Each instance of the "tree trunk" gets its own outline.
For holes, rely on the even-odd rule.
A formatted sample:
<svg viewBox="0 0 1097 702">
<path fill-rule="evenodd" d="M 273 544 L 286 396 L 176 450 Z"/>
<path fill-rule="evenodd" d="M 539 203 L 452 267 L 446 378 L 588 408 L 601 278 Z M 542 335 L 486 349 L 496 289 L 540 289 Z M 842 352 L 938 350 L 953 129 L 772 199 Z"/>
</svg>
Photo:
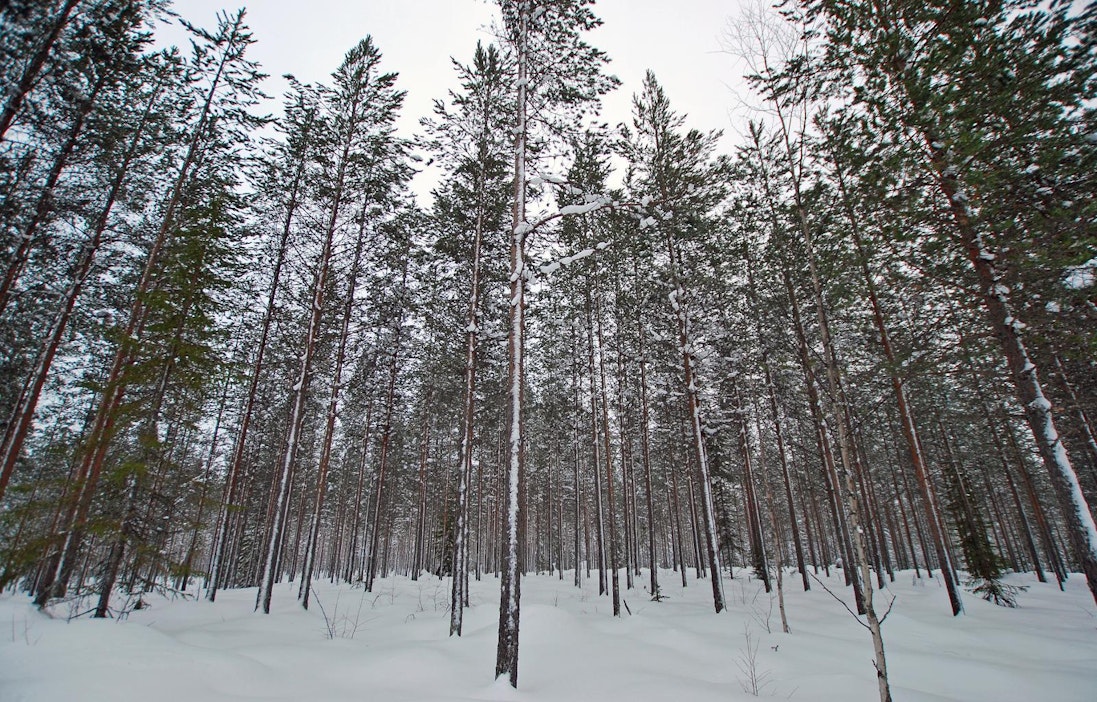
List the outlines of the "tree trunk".
<svg viewBox="0 0 1097 702">
<path fill-rule="evenodd" d="M 644 473 L 648 529 L 648 558 L 650 569 L 650 595 L 652 600 L 659 601 L 661 597 L 658 579 L 658 566 L 655 542 L 656 528 L 654 512 L 654 501 L 652 483 L 652 470 L 650 450 L 648 389 L 647 382 L 647 361 L 644 349 L 644 330 L 642 321 L 638 320 L 638 334 L 639 344 L 638 348 L 640 379 L 641 421 L 640 433 L 642 458 Z"/>
<path fill-rule="evenodd" d="M 800 215 L 801 229 L 816 305 L 817 316 L 824 353 L 825 367 L 839 441 L 839 450 L 845 477 L 846 495 L 851 525 L 851 534 L 856 562 L 850 564 L 849 569 L 860 568 L 864 612 L 874 645 L 874 663 L 877 673 L 879 692 L 881 702 L 891 702 L 881 624 L 874 607 L 870 568 L 866 551 L 861 502 L 857 494 L 857 477 L 854 471 L 853 447 L 847 420 L 844 392 L 841 387 L 837 357 L 831 340 L 821 285 L 816 266 L 811 234 L 802 207 L 798 207 Z M 855 573 L 852 580 L 858 581 Z"/>
<path fill-rule="evenodd" d="M 376 493 L 373 521 L 365 582 L 365 589 L 371 593 L 377 573 L 381 534 L 383 527 L 382 508 L 386 484 L 388 457 L 391 446 L 393 423 L 393 416 L 395 409 L 395 390 L 399 372 L 399 361 L 400 341 L 403 324 L 402 311 L 394 323 L 394 340 L 390 360 L 385 412 L 378 463 Z M 407 279 L 407 259 L 406 257 L 401 285 L 402 290 L 406 288 Z"/>
<path fill-rule="evenodd" d="M 96 105 L 97 97 L 108 81 L 109 74 L 103 74 L 98 78 L 89 95 L 82 99 L 78 110 L 69 129 L 65 140 L 55 157 L 36 204 L 33 215 L 23 230 L 18 236 L 18 243 L 11 255 L 6 272 L 0 284 L 0 316 L 6 310 L 11 300 L 15 284 L 23 272 L 40 225 L 46 224 L 53 207 L 55 199 L 55 189 L 80 139 L 87 119 Z"/>
<path fill-rule="evenodd" d="M 530 18 L 531 8 L 529 3 L 522 3 L 518 11 L 517 82 L 517 116 L 514 151 L 515 156 L 514 197 L 510 249 L 510 281 L 507 396 L 507 449 L 505 463 L 505 542 L 502 549 L 502 569 L 496 671 L 496 678 L 506 675 L 512 687 L 517 687 L 518 673 L 520 601 L 520 565 L 522 554 L 519 529 L 523 506 L 520 499 L 520 487 L 524 480 L 524 464 L 523 427 L 525 300 L 527 275 L 525 257 L 526 236 L 529 226 L 526 220 L 526 194 L 527 104 Z"/>
<path fill-rule="evenodd" d="M 595 315 L 597 319 L 597 348 L 603 432 L 603 451 L 607 485 L 608 537 L 608 556 L 611 587 L 613 616 L 620 617 L 620 587 L 619 583 L 616 523 L 616 505 L 614 497 L 614 487 L 615 479 L 611 452 L 607 389 L 607 381 L 605 367 L 602 313 L 599 294 L 596 298 Z"/>
<path fill-rule="evenodd" d="M 749 538 L 751 546 L 752 565 L 757 566 L 756 576 L 762 580 L 766 594 L 772 591 L 767 554 L 765 548 L 761 519 L 761 507 L 755 484 L 754 467 L 747 423 L 747 411 L 743 402 L 739 386 L 735 383 L 733 392 L 735 400 L 735 413 L 738 424 L 738 441 L 743 464 L 743 483 Z M 777 536 L 775 531 L 774 540 Z"/>
<path fill-rule="evenodd" d="M 710 472 L 702 425 L 700 396 L 694 364 L 694 343 L 687 306 L 686 291 L 677 273 L 681 266 L 678 253 L 672 237 L 668 232 L 667 243 L 675 289 L 670 300 L 678 323 L 679 351 L 682 355 L 688 415 L 692 432 L 694 456 L 696 460 L 701 493 L 702 510 L 704 521 L 703 531 L 705 539 L 704 549 L 710 571 L 715 612 L 719 613 L 725 608 L 721 574 L 718 558 L 719 550 Z"/>
<path fill-rule="evenodd" d="M 477 180 L 478 192 L 476 219 L 472 249 L 472 261 L 468 311 L 466 317 L 466 346 L 464 376 L 464 399 L 461 428 L 461 438 L 458 470 L 459 474 L 458 497 L 453 562 L 453 577 L 451 597 L 450 635 L 462 635 L 464 604 L 468 599 L 468 495 L 473 461 L 476 373 L 479 324 L 481 249 L 484 221 L 485 196 L 484 191 L 484 172 L 482 166 Z"/>
<path fill-rule="evenodd" d="M 859 264 L 868 294 L 881 349 L 885 357 L 892 387 L 899 413 L 903 435 L 907 445 L 915 475 L 925 504 L 930 532 L 954 616 L 958 615 L 964 610 L 956 582 L 953 576 L 953 567 L 947 556 L 944 540 L 945 527 L 941 519 L 941 511 L 934 498 L 920 438 L 907 397 L 905 383 L 900 373 L 901 367 L 893 348 L 874 279 L 870 270 L 858 220 L 845 185 L 844 175 L 837 157 L 832 155 L 845 211 L 850 224 Z"/>
</svg>

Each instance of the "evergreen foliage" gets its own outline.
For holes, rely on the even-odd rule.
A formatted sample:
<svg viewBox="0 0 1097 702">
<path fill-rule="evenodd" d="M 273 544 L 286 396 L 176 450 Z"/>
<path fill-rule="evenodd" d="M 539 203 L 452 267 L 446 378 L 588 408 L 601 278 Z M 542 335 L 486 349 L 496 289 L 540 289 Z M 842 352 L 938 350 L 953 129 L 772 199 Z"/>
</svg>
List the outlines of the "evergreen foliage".
<svg viewBox="0 0 1097 702">
<path fill-rule="evenodd" d="M 588 37 L 602 23 L 588 0 L 500 0 L 496 38 L 451 61 L 455 82 L 414 137 L 396 130 L 405 88 L 370 36 L 351 47 L 328 81 L 311 86 L 291 78 L 281 115 L 262 139 L 262 70 L 247 55 L 253 39 L 241 11 L 206 29 L 184 22 L 191 51 L 151 49 L 155 23 L 174 17 L 166 0 L 0 3 L 0 276 L 0 587 L 25 589 L 41 607 L 93 598 L 95 617 L 123 615 L 154 588 L 215 597 L 221 587 L 258 587 L 257 607 L 268 612 L 275 583 L 294 579 L 305 608 L 314 578 L 340 578 L 368 589 L 389 573 L 450 578 L 450 633 L 461 635 L 470 578 L 501 576 L 498 673 L 516 686 L 521 575 L 544 570 L 606 595 L 619 616 L 636 590 L 662 602 L 659 568 L 673 568 L 683 584 L 706 578 L 716 613 L 729 606 L 723 579 L 747 569 L 782 601 L 789 565 L 807 590 L 813 573 L 839 566 L 873 640 L 881 700 L 889 700 L 881 623 L 873 598 L 900 569 L 942 578 L 953 615 L 964 612 L 956 572 L 977 596 L 1013 608 L 1028 570 L 1040 581 L 1082 570 L 1097 598 L 1095 300 L 1095 9 L 1066 2 L 788 2 L 773 16 L 749 16 L 731 32 L 764 106 L 742 125 L 738 148 L 721 154 L 722 133 L 694 128 L 650 70 L 633 98 L 629 124 L 603 124 L 599 99 L 620 84 Z M 415 202 L 408 187 L 418 169 L 438 175 L 429 202 Z"/>
</svg>

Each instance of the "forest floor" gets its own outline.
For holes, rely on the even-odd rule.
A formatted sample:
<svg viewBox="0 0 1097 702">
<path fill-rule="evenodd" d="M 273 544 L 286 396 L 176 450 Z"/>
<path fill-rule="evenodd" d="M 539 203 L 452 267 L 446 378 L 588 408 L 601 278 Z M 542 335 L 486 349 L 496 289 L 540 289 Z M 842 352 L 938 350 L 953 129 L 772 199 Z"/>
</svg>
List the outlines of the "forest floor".
<svg viewBox="0 0 1097 702">
<path fill-rule="evenodd" d="M 614 620 L 609 596 L 597 596 L 597 576 L 576 590 L 569 576 L 530 575 L 522 579 L 519 691 L 493 679 L 498 615 L 498 581 L 490 576 L 472 584 L 463 638 L 448 638 L 449 581 L 431 577 L 378 579 L 373 592 L 319 581 L 311 610 L 301 610 L 293 583 L 277 585 L 269 617 L 253 612 L 256 589 L 222 591 L 215 604 L 186 598 L 149 597 L 149 606 L 118 620 L 93 620 L 68 606 L 56 606 L 50 616 L 36 611 L 25 595 L 0 595 L 0 702 L 235 702 L 264 700 L 316 702 L 500 700 L 518 702 L 750 700 L 753 687 L 761 698 L 846 702 L 877 699 L 869 633 L 818 583 L 803 593 L 797 577 L 786 577 L 789 634 L 782 633 L 777 601 L 744 573 L 724 582 L 729 611 L 714 615 L 710 582 L 693 580 L 683 589 L 677 572 L 660 572 L 664 601 L 651 601 L 640 576 L 635 590 L 621 590 L 631 612 Z M 964 616 L 951 618 L 946 595 L 938 580 L 918 579 L 908 570 L 876 598 L 881 612 L 895 599 L 883 629 L 895 702 L 1000 702 L 1042 700 L 1093 702 L 1097 699 L 1097 611 L 1081 574 L 1068 578 L 1065 593 L 1028 575 L 1011 575 L 1008 582 L 1029 587 L 1018 596 L 1019 609 L 1006 609 L 966 594 Z M 838 571 L 822 581 L 835 593 L 849 598 Z"/>
</svg>

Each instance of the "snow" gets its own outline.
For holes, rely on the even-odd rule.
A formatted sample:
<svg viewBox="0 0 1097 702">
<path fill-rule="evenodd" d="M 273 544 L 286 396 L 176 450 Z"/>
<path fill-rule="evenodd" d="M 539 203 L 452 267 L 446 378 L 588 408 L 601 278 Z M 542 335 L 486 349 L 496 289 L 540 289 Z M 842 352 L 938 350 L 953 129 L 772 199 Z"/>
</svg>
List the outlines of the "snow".
<svg viewBox="0 0 1097 702">
<path fill-rule="evenodd" d="M 567 205 L 561 208 L 558 214 L 562 216 L 568 216 L 588 213 L 610 204 L 609 200 L 605 198 L 596 197 L 581 205 Z"/>
<path fill-rule="evenodd" d="M 67 608 L 58 608 L 53 619 L 37 612 L 23 595 L 1 597 L 0 698 L 13 702 L 50 702 L 67 699 L 89 702 L 168 702 L 260 700 L 518 700 L 538 702 L 573 700 L 747 700 L 742 668 L 748 632 L 757 650 L 757 670 L 766 674 L 762 697 L 824 702 L 875 699 L 871 637 L 820 586 L 805 594 L 792 586 L 785 592 L 792 633 L 782 635 L 774 599 L 743 571 L 726 584 L 728 611 L 714 615 L 709 584 L 693 580 L 686 589 L 668 572 L 660 575 L 665 601 L 652 603 L 641 589 L 622 593 L 633 614 L 613 619 L 610 599 L 552 576 L 523 577 L 519 691 L 493 681 L 498 614 L 499 580 L 470 581 L 472 607 L 465 613 L 464 637 L 448 637 L 449 579 L 378 578 L 373 592 L 317 581 L 313 608 L 306 612 L 295 603 L 296 583 L 279 583 L 270 615 L 252 613 L 256 589 L 220 591 L 217 603 L 158 597 L 123 621 L 78 619 L 66 623 Z M 906 702 L 1054 699 L 1058 702 L 1092 700 L 1097 681 L 1093 601 L 1080 574 L 1067 580 L 1065 594 L 1027 574 L 1009 576 L 1009 582 L 1031 588 L 1019 595 L 1020 608 L 1012 611 L 969 596 L 966 616 L 950 617 L 946 592 L 937 580 L 915 579 L 908 570 L 880 597 L 897 601 L 883 628 L 893 695 Z M 849 599 L 838 571 L 826 586 Z"/>
<path fill-rule="evenodd" d="M 1051 410 L 1052 406 L 1050 402 L 1043 395 L 1039 396 L 1029 404 L 1036 409 L 1043 412 L 1047 412 Z M 1022 372 L 1030 372 L 1034 367 L 1030 362 Z"/>
<path fill-rule="evenodd" d="M 562 258 L 559 261 L 560 265 L 567 266 L 577 261 L 587 257 L 594 253 L 594 249 L 588 248 L 580 251 L 570 256 Z"/>
<path fill-rule="evenodd" d="M 1097 282 L 1097 256 L 1083 264 L 1078 266 L 1069 267 L 1065 278 L 1063 284 L 1067 289 L 1079 290 L 1094 286 Z"/>
<path fill-rule="evenodd" d="M 567 185 L 567 181 L 564 177 L 552 174 L 541 174 L 541 175 L 533 177 L 528 180 L 528 184 L 531 186 L 539 186 L 545 184 L 545 183 L 557 185 Z"/>
</svg>

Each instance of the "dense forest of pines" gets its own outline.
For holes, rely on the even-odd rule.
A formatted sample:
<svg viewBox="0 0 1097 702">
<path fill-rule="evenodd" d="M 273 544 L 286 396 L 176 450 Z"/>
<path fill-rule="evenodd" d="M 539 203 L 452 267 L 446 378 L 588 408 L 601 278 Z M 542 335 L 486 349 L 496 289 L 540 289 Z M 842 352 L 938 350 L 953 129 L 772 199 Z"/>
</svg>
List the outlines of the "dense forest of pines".
<svg viewBox="0 0 1097 702">
<path fill-rule="evenodd" d="M 517 685 L 520 576 L 545 571 L 608 596 L 617 615 L 625 596 L 660 599 L 659 570 L 711 590 L 718 614 L 730 565 L 751 567 L 768 589 L 813 588 L 813 574 L 840 568 L 874 641 L 882 700 L 889 699 L 878 593 L 901 568 L 944 581 L 954 615 L 972 595 L 1012 607 L 1021 594 L 1000 580 L 1005 571 L 1030 572 L 1042 582 L 1080 572 L 1097 599 L 1097 115 L 1097 5 L 1066 2 L 803 0 L 731 25 L 728 47 L 745 57 L 761 107 L 733 153 L 718 153 L 718 133 L 691 130 L 649 71 L 626 126 L 598 122 L 599 97 L 618 87 L 607 58 L 584 37 L 599 21 L 589 0 L 500 0 L 495 43 L 474 46 L 452 63 L 460 81 L 413 138 L 394 129 L 405 93 L 367 35 L 323 86 L 292 81 L 279 120 L 257 117 L 263 76 L 246 51 L 253 40 L 243 12 L 222 15 L 216 28 L 192 27 L 188 50 L 153 50 L 154 25 L 171 18 L 168 0 L 0 0 L 0 286 L 0 586 L 27 592 L 40 607 L 81 598 L 95 618 L 142 606 L 142 594 L 167 589 L 213 600 L 222 588 L 258 587 L 256 610 L 269 611 L 274 583 L 295 580 L 304 608 L 317 577 L 372 586 L 391 572 L 451 579 L 451 633 L 461 635 L 469 578 L 500 578 L 498 673 Z M 443 170 L 430 207 L 417 204 L 408 183 L 427 157 Z"/>
</svg>

